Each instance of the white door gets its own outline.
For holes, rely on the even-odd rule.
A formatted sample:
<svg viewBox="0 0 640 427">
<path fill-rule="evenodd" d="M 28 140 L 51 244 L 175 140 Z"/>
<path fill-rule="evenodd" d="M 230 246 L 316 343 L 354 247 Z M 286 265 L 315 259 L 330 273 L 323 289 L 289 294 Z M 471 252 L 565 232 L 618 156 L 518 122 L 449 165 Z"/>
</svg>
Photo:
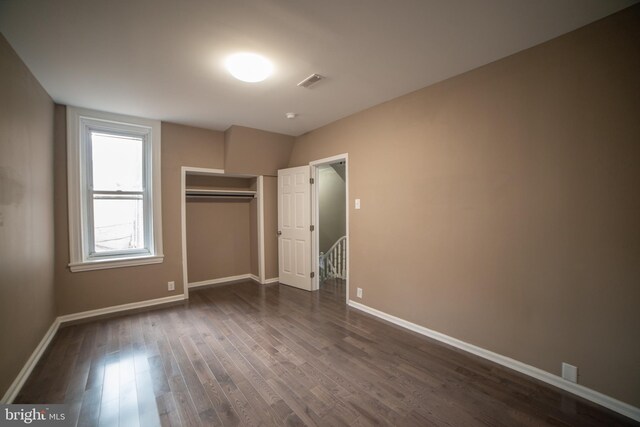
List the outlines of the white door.
<svg viewBox="0 0 640 427">
<path fill-rule="evenodd" d="M 311 273 L 311 232 L 310 166 L 291 168 L 278 170 L 278 235 L 279 282 L 288 285 L 311 291 L 312 282 Z"/>
</svg>

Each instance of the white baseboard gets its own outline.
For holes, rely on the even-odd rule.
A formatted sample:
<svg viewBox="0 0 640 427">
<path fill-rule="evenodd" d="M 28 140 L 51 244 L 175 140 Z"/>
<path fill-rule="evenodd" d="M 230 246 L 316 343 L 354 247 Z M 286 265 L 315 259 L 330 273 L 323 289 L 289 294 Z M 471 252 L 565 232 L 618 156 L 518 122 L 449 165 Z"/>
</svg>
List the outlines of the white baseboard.
<svg viewBox="0 0 640 427">
<path fill-rule="evenodd" d="M 61 325 L 66 322 L 89 318 L 114 313 L 153 306 L 163 304 L 180 301 L 185 299 L 183 294 L 178 295 L 130 303 L 87 311 L 60 316 L 57 318 Z"/>
<path fill-rule="evenodd" d="M 56 318 L 35 349 L 21 370 L 0 401 L 0 403 L 9 404 L 13 402 L 31 373 L 54 337 L 60 325 L 59 318 Z"/>
<path fill-rule="evenodd" d="M 188 284 L 188 288 L 190 289 L 202 286 L 206 286 L 220 284 L 237 281 L 250 279 L 254 281 L 259 284 L 268 284 L 275 283 L 279 281 L 279 277 L 272 278 L 261 281 L 257 275 L 251 274 L 241 274 L 243 275 L 232 276 L 204 281 L 194 282 Z"/>
<path fill-rule="evenodd" d="M 640 409 L 611 397 L 581 385 L 570 382 L 556 375 L 524 363 L 435 331 L 375 309 L 349 299 L 348 305 L 362 311 L 425 336 L 435 339 L 444 343 L 481 357 L 539 380 L 569 392 L 635 420 L 640 422 Z"/>
<path fill-rule="evenodd" d="M 252 279 L 252 274 L 243 274 L 241 275 L 232 276 L 221 278 L 208 280 L 196 282 L 192 282 L 188 284 L 188 288 L 190 289 L 199 287 L 204 286 L 220 284 L 235 281 L 241 280 Z"/>
<path fill-rule="evenodd" d="M 259 284 L 264 284 L 262 285 L 268 284 L 275 283 L 279 281 L 279 278 L 277 277 L 269 279 L 265 279 L 264 281 L 261 281 L 259 277 L 255 275 L 251 274 L 250 277 L 253 280 Z"/>
</svg>

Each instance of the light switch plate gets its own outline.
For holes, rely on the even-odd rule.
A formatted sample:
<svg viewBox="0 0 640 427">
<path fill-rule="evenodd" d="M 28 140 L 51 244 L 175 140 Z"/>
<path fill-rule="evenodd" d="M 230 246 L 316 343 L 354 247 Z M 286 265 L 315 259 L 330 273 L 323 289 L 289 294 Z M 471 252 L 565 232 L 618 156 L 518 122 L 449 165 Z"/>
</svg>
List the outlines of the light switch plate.
<svg viewBox="0 0 640 427">
<path fill-rule="evenodd" d="M 360 199 L 355 199 L 355 209 L 359 209 L 361 208 L 361 204 Z"/>
</svg>

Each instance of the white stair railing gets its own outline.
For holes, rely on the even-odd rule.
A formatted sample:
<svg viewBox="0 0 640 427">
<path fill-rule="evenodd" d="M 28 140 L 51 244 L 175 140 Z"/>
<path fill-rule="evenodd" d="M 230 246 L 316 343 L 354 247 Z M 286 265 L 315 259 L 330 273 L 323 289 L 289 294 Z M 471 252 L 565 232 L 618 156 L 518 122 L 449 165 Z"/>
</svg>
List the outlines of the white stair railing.
<svg viewBox="0 0 640 427">
<path fill-rule="evenodd" d="M 346 279 L 346 236 L 343 236 L 338 239 L 326 253 L 320 253 L 320 279 L 322 280 L 334 278 Z"/>
</svg>

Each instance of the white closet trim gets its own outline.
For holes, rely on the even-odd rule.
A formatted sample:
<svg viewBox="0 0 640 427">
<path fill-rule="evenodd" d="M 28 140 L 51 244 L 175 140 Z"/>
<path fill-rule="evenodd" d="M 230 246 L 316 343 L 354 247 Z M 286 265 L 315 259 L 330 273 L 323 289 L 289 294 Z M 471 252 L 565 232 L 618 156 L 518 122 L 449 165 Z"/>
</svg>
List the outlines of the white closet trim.
<svg viewBox="0 0 640 427">
<path fill-rule="evenodd" d="M 258 205 L 257 208 L 258 224 L 257 228 L 258 240 L 258 282 L 265 285 L 265 253 L 264 218 L 264 176 L 259 176 L 257 180 L 257 201 Z"/>
<path fill-rule="evenodd" d="M 257 200 L 257 207 L 258 261 L 258 276 L 250 274 L 238 276 L 238 278 L 251 278 L 262 284 L 266 283 L 264 236 L 264 193 L 263 195 L 264 183 L 263 176 L 259 176 L 242 174 L 225 174 L 224 169 L 212 169 L 195 167 L 181 166 L 181 223 L 182 257 L 182 277 L 185 299 L 189 299 L 189 288 L 211 284 L 221 283 L 231 278 L 216 279 L 200 282 L 189 283 L 187 263 L 188 256 L 187 251 L 186 214 L 186 198 L 191 194 L 200 193 L 200 195 L 209 194 L 214 194 L 224 197 L 224 194 L 245 195 L 249 196 L 253 195 Z M 229 178 L 256 178 L 256 191 L 250 191 L 234 190 L 230 191 L 218 190 L 187 189 L 186 185 L 186 174 L 195 175 L 218 176 Z"/>
</svg>

